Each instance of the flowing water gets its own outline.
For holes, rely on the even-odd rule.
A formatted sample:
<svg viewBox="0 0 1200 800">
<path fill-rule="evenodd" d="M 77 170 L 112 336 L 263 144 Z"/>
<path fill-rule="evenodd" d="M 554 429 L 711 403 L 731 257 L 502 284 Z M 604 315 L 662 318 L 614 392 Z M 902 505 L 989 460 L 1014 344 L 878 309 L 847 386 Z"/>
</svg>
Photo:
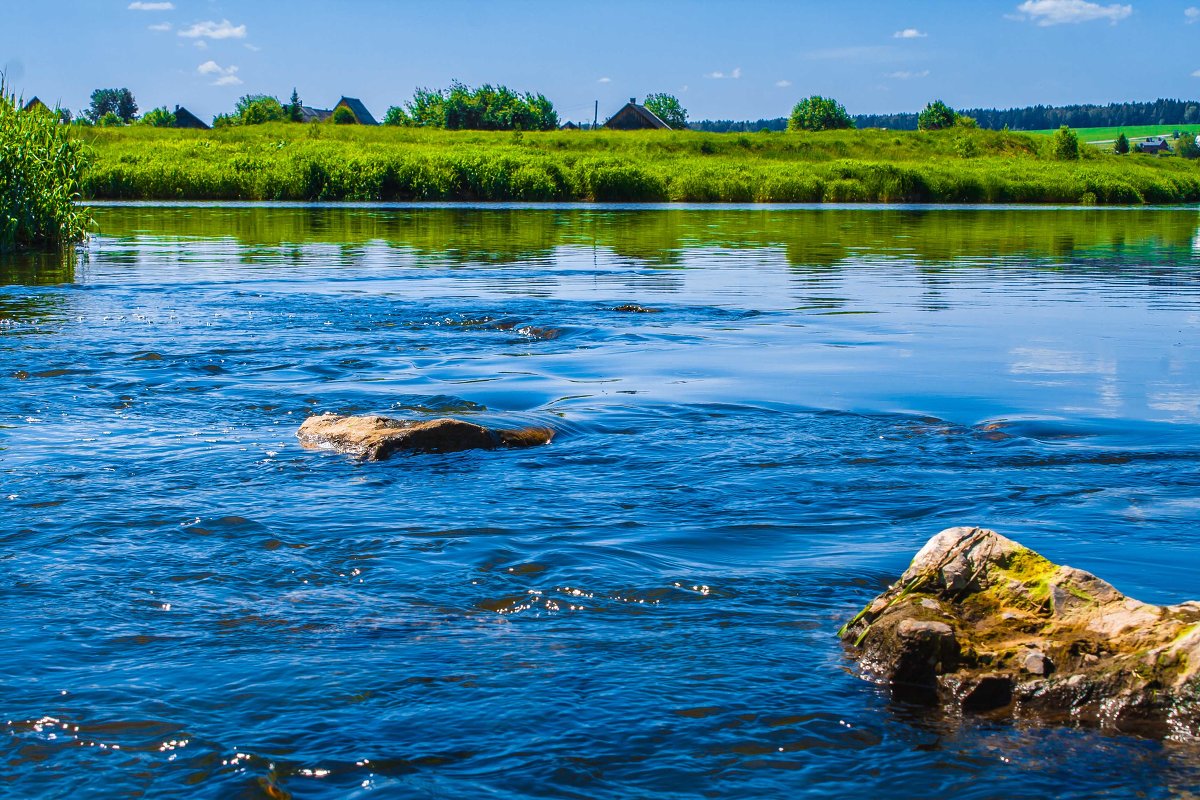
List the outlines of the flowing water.
<svg viewBox="0 0 1200 800">
<path fill-rule="evenodd" d="M 84 259 L 0 260 L 0 632 L 9 656 L 0 662 L 0 794 L 16 797 L 918 797 L 1174 797 L 1200 785 L 1200 747 L 1188 742 L 940 717 L 891 703 L 884 690 L 859 678 L 833 632 L 901 571 L 928 536 L 952 524 L 986 525 L 1151 602 L 1200 598 L 1200 215 L 1191 210 L 115 206 L 97 210 L 101 231 Z M 306 415 L 326 410 L 554 426 L 554 443 L 534 450 L 402 455 L 378 464 L 300 447 L 293 434 Z M 631 303 L 657 313 L 613 311 Z"/>
</svg>

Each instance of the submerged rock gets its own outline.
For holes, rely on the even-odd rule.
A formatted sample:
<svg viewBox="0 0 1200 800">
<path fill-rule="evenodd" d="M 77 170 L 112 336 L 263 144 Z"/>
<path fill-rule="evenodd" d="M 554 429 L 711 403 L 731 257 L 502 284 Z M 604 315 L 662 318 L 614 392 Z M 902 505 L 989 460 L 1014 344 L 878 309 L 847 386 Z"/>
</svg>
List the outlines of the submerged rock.
<svg viewBox="0 0 1200 800">
<path fill-rule="evenodd" d="M 375 415 L 345 416 L 327 413 L 309 418 L 299 428 L 297 435 L 303 445 L 332 449 L 338 452 L 359 456 L 369 460 L 381 460 L 400 450 L 427 452 L 451 452 L 472 449 L 494 449 L 502 447 L 525 447 L 546 444 L 554 437 L 550 428 L 494 429 L 455 419 L 445 418 L 428 421 L 399 420 Z"/>
<path fill-rule="evenodd" d="M 645 307 L 637 304 L 624 304 L 613 308 L 612 311 L 626 313 L 641 313 L 646 314 L 657 313 L 661 313 L 661 309 Z"/>
<path fill-rule="evenodd" d="M 839 631 L 869 677 L 888 683 L 895 699 L 941 706 L 952 713 L 969 712 L 1047 722 L 1086 723 L 1128 732 L 1195 736 L 1200 730 L 1200 602 L 1161 607 L 1133 600 L 1090 573 L 1053 563 L 1033 551 L 988 529 L 960 527 L 939 532 L 919 551 L 905 574 Z"/>
</svg>

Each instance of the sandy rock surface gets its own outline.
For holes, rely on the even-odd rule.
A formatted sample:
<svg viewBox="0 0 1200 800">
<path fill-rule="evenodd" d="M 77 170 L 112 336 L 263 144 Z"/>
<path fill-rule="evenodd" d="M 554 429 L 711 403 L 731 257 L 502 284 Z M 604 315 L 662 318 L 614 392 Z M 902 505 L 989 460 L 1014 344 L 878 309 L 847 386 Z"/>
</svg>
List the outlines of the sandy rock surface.
<svg viewBox="0 0 1200 800">
<path fill-rule="evenodd" d="M 381 460 L 398 451 L 439 452 L 452 452 L 471 449 L 494 449 L 504 447 L 524 447 L 548 444 L 553 437 L 553 430 L 546 428 L 494 429 L 455 419 L 447 418 L 424 421 L 399 420 L 376 415 L 345 416 L 328 413 L 308 418 L 296 433 L 303 446 L 325 448 L 371 460 Z"/>
</svg>

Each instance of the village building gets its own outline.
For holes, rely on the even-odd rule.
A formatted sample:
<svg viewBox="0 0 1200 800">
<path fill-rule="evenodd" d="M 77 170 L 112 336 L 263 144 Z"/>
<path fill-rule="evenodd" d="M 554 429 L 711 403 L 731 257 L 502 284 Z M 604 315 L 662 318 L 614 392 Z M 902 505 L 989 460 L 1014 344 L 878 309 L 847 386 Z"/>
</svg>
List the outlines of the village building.
<svg viewBox="0 0 1200 800">
<path fill-rule="evenodd" d="M 1163 152 L 1172 152 L 1165 138 L 1161 137 L 1152 137 L 1143 142 L 1136 143 L 1137 152 L 1156 154 Z"/>
<path fill-rule="evenodd" d="M 172 127 L 177 128 L 207 130 L 211 127 L 209 125 L 182 106 L 176 105 L 174 113 L 175 121 Z"/>
<path fill-rule="evenodd" d="M 644 130 L 657 129 L 670 130 L 669 126 L 656 115 L 645 107 L 636 103 L 636 98 L 630 98 L 630 102 L 628 103 L 604 123 L 604 127 L 613 130 Z"/>
<path fill-rule="evenodd" d="M 307 106 L 301 106 L 300 115 L 300 121 L 304 123 L 310 123 L 323 122 L 329 119 L 333 113 L 331 109 L 319 109 Z"/>
<path fill-rule="evenodd" d="M 43 111 L 51 114 L 51 109 L 42 102 L 39 98 L 35 96 L 29 102 L 25 104 L 22 110 L 26 112 L 35 111 Z"/>
<path fill-rule="evenodd" d="M 567 121 L 560 126 L 560 130 L 580 130 L 579 126 L 573 122 Z"/>
<path fill-rule="evenodd" d="M 374 125 L 380 125 L 359 99 L 343 96 L 335 106 L 334 111 L 340 108 L 346 108 L 352 113 L 359 124 L 376 126 Z"/>
</svg>

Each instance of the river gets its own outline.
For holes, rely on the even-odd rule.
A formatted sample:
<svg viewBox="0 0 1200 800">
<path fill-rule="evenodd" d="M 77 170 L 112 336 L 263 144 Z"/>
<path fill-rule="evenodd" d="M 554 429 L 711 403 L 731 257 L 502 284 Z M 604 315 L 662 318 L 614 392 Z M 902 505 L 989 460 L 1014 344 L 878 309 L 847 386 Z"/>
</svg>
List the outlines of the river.
<svg viewBox="0 0 1200 800">
<path fill-rule="evenodd" d="M 903 570 L 925 539 L 949 525 L 990 526 L 1054 560 L 1094 572 L 1136 598 L 1166 604 L 1200 596 L 1200 214 L 1194 209 L 1094 209 L 303 205 L 102 206 L 98 234 L 80 258 L 0 259 L 0 631 L 4 644 L 0 787 L 15 797 L 894 797 L 1015 798 L 1172 797 L 1200 786 L 1200 749 L 1194 743 L 936 716 L 892 703 L 884 689 L 860 678 L 834 631 Z M 404 455 L 376 464 L 300 447 L 294 433 L 306 415 L 327 411 L 554 426 L 555 442 L 531 450 Z"/>
</svg>

